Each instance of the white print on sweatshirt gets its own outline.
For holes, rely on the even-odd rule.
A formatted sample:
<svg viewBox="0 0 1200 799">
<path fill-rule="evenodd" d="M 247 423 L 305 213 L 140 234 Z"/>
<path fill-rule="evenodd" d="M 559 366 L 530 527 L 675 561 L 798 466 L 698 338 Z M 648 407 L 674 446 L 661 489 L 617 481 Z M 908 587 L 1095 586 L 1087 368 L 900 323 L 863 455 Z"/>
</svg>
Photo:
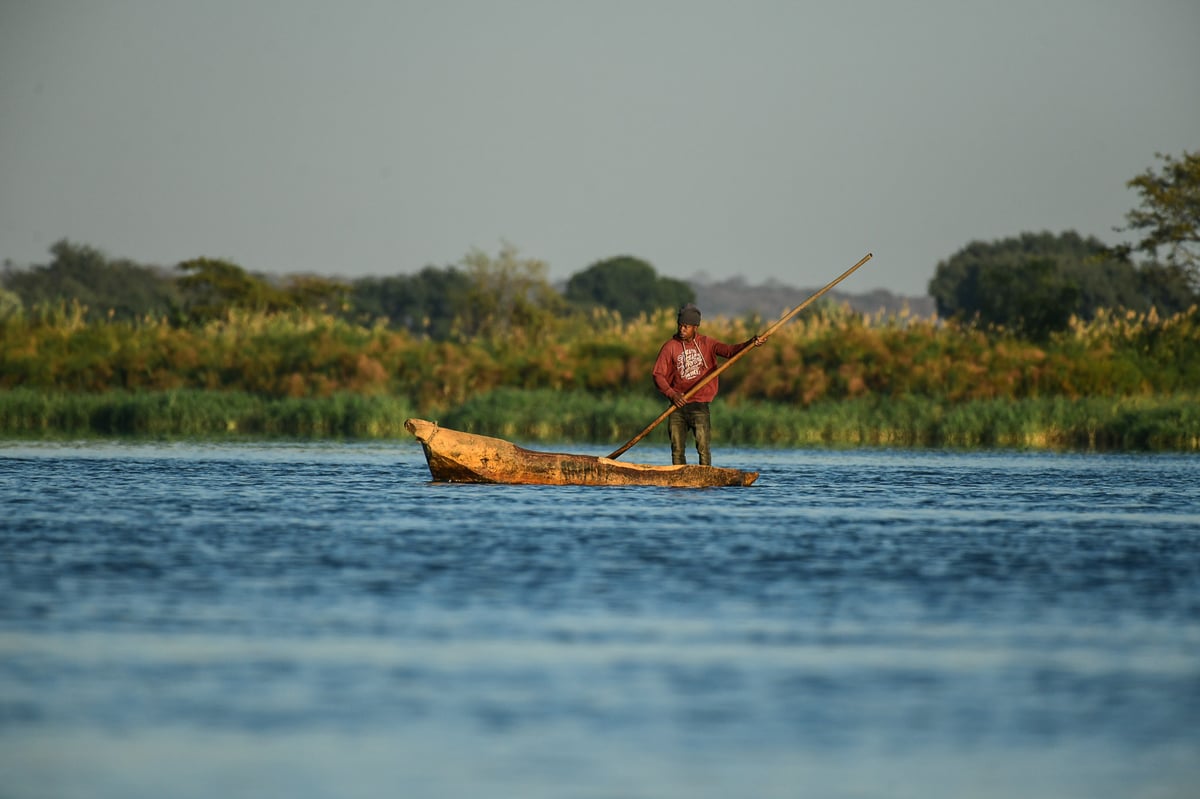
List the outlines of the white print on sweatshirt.
<svg viewBox="0 0 1200 799">
<path fill-rule="evenodd" d="M 708 366 L 698 346 L 694 349 L 688 349 L 685 343 L 683 350 L 676 358 L 676 366 L 679 376 L 684 380 L 691 380 L 700 376 Z"/>
</svg>

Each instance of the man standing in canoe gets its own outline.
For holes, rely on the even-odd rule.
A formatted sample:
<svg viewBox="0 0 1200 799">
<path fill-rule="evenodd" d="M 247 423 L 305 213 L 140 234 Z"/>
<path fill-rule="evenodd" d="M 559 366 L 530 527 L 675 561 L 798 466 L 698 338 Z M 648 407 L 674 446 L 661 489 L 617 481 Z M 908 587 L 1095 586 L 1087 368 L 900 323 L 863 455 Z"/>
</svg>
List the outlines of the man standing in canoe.
<svg viewBox="0 0 1200 799">
<path fill-rule="evenodd" d="M 702 387 L 688 402 L 683 396 L 717 366 L 716 357 L 730 358 L 751 345 L 760 346 L 764 341 L 757 335 L 740 344 L 730 345 L 698 333 L 701 317 L 700 309 L 689 302 L 679 309 L 677 317 L 677 333 L 660 348 L 653 372 L 653 379 L 658 390 L 672 401 L 677 409 L 668 419 L 673 464 L 686 464 L 685 450 L 688 431 L 692 433 L 701 465 L 711 465 L 711 438 L 710 403 L 717 395 L 719 379 L 715 378 Z"/>
</svg>

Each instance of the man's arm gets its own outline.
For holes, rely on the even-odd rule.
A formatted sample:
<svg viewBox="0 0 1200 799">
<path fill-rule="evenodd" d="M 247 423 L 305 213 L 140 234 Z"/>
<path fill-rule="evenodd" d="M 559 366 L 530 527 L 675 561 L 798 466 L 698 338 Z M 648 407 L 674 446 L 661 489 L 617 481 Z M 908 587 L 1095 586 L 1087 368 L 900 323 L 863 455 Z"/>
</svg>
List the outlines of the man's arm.
<svg viewBox="0 0 1200 799">
<path fill-rule="evenodd" d="M 766 341 L 756 334 L 749 339 L 741 343 L 732 345 L 721 342 L 716 342 L 714 346 L 714 351 L 719 357 L 730 358 L 751 346 L 760 346 Z"/>
</svg>

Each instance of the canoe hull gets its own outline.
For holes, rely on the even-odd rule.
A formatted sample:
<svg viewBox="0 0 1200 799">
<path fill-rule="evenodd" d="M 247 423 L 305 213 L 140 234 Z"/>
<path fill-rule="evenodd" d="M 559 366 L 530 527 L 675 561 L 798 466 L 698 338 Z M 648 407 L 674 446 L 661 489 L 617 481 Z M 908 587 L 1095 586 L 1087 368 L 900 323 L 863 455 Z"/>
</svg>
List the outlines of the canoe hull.
<svg viewBox="0 0 1200 799">
<path fill-rule="evenodd" d="M 520 447 L 504 440 L 447 429 L 425 420 L 408 419 L 404 426 L 421 442 L 433 481 L 541 485 L 578 485 L 695 487 L 750 486 L 757 478 L 759 473 L 727 468 L 693 465 L 662 466 L 627 463 L 596 456 L 541 452 Z"/>
</svg>

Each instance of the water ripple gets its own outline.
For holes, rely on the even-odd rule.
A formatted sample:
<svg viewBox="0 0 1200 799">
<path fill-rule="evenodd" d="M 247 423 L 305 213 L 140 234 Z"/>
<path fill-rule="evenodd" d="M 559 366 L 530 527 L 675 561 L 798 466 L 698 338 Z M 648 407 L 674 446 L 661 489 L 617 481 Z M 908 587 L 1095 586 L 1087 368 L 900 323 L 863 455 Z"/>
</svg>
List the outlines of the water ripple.
<svg viewBox="0 0 1200 799">
<path fill-rule="evenodd" d="M 423 796 L 673 796 L 794 795 L 798 784 L 830 796 L 1078 796 L 1177 795 L 1194 782 L 1200 695 L 1200 461 L 1188 456 L 1054 455 L 1027 453 L 722 451 L 721 464 L 761 470 L 755 487 L 696 491 L 638 488 L 437 485 L 412 444 L 92 444 L 0 445 L 0 766 L 21 796 L 250 795 L 240 784 L 287 796 L 374 795 L 380 787 Z M 970 769 L 992 774 L 992 788 L 982 792 Z M 910 791 L 863 775 L 893 773 Z"/>
</svg>

